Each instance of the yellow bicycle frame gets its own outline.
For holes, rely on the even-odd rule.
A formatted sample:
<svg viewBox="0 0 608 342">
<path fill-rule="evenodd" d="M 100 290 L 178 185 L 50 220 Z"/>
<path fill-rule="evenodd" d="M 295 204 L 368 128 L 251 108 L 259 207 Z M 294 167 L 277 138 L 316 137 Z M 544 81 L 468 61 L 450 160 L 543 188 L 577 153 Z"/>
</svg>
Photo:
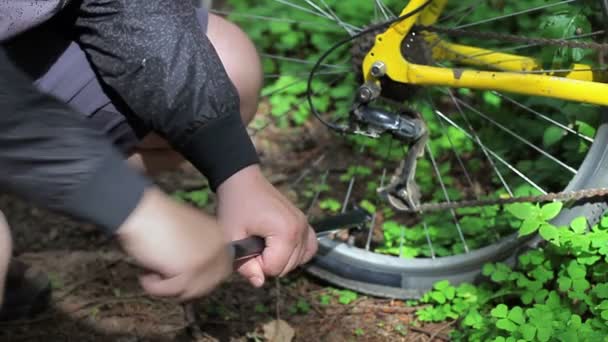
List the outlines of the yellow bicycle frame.
<svg viewBox="0 0 608 342">
<path fill-rule="evenodd" d="M 363 74 L 366 82 L 380 82 L 372 73 L 372 66 L 379 62 L 383 63 L 385 75 L 396 82 L 417 85 L 432 85 L 503 91 L 513 93 L 548 97 L 600 105 L 608 105 L 608 84 L 603 84 L 607 79 L 605 72 L 593 72 L 589 65 L 577 64 L 568 73 L 543 73 L 541 63 L 533 58 L 511 54 L 497 52 L 476 47 L 450 43 L 442 40 L 433 33 L 425 33 L 424 38 L 431 47 L 434 60 L 452 61 L 477 67 L 490 66 L 487 70 L 439 67 L 410 63 L 403 57 L 401 48 L 402 42 L 415 24 L 432 25 L 436 22 L 449 0 L 430 0 L 431 2 L 421 11 L 404 20 L 392 24 L 384 33 L 377 36 L 374 46 L 368 53 L 363 62 Z M 411 0 L 400 15 L 404 16 L 425 4 L 429 0 Z"/>
</svg>

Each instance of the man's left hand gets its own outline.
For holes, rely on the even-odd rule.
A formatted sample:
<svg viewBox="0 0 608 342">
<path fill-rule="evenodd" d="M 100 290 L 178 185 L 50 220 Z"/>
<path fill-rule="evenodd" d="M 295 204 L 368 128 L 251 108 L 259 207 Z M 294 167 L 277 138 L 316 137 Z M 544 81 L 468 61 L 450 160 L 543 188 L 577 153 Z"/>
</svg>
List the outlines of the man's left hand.
<svg viewBox="0 0 608 342">
<path fill-rule="evenodd" d="M 266 247 L 262 255 L 251 259 L 238 266 L 238 272 L 246 278 L 254 287 L 261 287 L 264 283 L 266 276 L 283 276 L 298 266 L 307 262 L 313 257 L 317 250 L 318 245 L 315 233 L 308 223 L 305 215 L 267 181 L 263 175 L 258 165 L 252 165 L 238 172 L 222 183 L 217 190 L 218 200 L 218 208 L 217 213 L 220 224 L 228 231 L 228 234 L 234 241 L 252 236 L 258 236 L 265 239 Z"/>
</svg>

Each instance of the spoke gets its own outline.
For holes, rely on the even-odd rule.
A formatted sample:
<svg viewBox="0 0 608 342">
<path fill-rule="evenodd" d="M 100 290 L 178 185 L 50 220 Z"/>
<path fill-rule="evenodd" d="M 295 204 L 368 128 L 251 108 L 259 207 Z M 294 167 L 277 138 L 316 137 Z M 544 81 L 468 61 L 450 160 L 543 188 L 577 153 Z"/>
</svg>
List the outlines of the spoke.
<svg viewBox="0 0 608 342">
<path fill-rule="evenodd" d="M 399 254 L 399 258 L 403 258 L 403 247 L 405 240 L 405 229 L 406 229 L 405 225 L 401 225 L 400 237 Z"/>
<path fill-rule="evenodd" d="M 374 0 L 375 4 L 375 9 L 380 11 L 385 19 L 388 20 L 394 17 L 390 12 L 382 0 Z"/>
<path fill-rule="evenodd" d="M 306 214 L 310 219 L 310 213 L 316 204 L 319 198 L 323 188 L 326 183 L 329 174 L 329 170 L 326 170 L 322 175 L 320 181 L 318 189 L 316 190 L 312 200 L 306 212 Z"/>
<path fill-rule="evenodd" d="M 534 182 L 519 170 L 515 167 L 506 161 L 492 150 L 487 148 L 482 142 L 473 138 L 472 135 L 441 112 L 438 110 L 435 112 L 444 120 L 449 123 L 453 126 L 457 128 L 471 140 L 485 150 L 490 154 L 497 160 L 533 187 L 543 194 L 548 194 L 545 190 Z"/>
<path fill-rule="evenodd" d="M 446 187 L 444 181 L 435 159 L 431 150 L 428 143 L 425 147 L 430 159 L 435 173 L 442 189 L 445 199 L 447 203 L 452 203 Z M 464 237 L 460 224 L 454 209 L 450 209 L 450 212 L 453 219 L 459 235 L 464 247 L 466 253 L 469 253 L 469 249 Z"/>
<path fill-rule="evenodd" d="M 483 118 L 494 125 L 518 140 L 535 150 L 570 172 L 576 174 L 576 169 L 568 165 L 552 155 L 541 148 L 535 145 L 527 139 L 518 134 L 491 118 L 487 115 L 463 101 L 457 98 L 456 97 L 456 101 L 462 105 L 470 110 L 477 115 Z"/>
<path fill-rule="evenodd" d="M 342 204 L 342 213 L 345 213 L 347 208 L 348 203 L 349 203 L 353 188 L 355 183 L 357 172 L 360 166 L 361 157 L 364 151 L 364 146 L 361 146 L 357 158 L 355 170 L 352 175 L 350 179 L 348 189 Z"/>
<path fill-rule="evenodd" d="M 241 18 L 251 20 L 262 20 L 267 21 L 282 22 L 294 24 L 310 25 L 313 27 L 320 27 L 318 26 L 327 27 L 333 27 L 338 29 L 335 23 L 312 21 L 305 21 L 297 20 L 286 18 L 263 16 L 264 15 L 257 15 L 246 13 L 235 12 L 219 10 L 214 9 L 209 11 L 214 14 L 226 16 L 230 16 L 234 19 L 238 19 Z"/>
<path fill-rule="evenodd" d="M 438 118 L 436 119 L 440 124 L 442 133 L 447 137 L 449 143 L 453 153 L 456 158 L 458 163 L 464 174 L 468 184 L 471 189 L 474 189 L 473 181 L 460 155 L 460 154 L 455 146 L 449 133 L 444 122 Z M 437 114 L 435 112 L 435 107 L 431 99 L 427 90 L 427 102 L 431 107 L 437 118 Z M 479 197 L 476 192 L 476 197 Z"/>
<path fill-rule="evenodd" d="M 487 23 L 505 19 L 513 17 L 519 15 L 530 13 L 536 11 L 569 3 L 576 1 L 577 0 L 564 0 L 559 2 L 540 6 L 508 14 L 490 18 L 471 23 L 458 26 L 454 27 L 457 29 L 461 29 L 464 28 L 471 27 Z"/>
<path fill-rule="evenodd" d="M 377 212 L 374 212 L 370 223 L 370 227 L 366 243 L 365 248 L 368 252 L 370 250 L 373 233 L 375 229 L 375 225 L 377 216 Z M 385 179 L 387 171 L 384 167 L 382 174 L 380 183 L 380 187 L 381 189 L 384 185 Z"/>
<path fill-rule="evenodd" d="M 302 11 L 334 22 L 335 23 L 339 24 L 336 20 L 336 19 L 332 17 L 323 11 L 318 12 L 297 4 L 291 2 L 286 0 L 273 0 L 275 1 L 294 8 L 298 9 Z M 351 25 L 348 25 L 350 29 L 354 30 L 355 31 L 360 31 L 360 28 L 355 27 Z M 306 0 L 306 1 L 310 6 L 310 1 Z M 314 5 L 317 6 L 312 8 L 318 8 L 318 6 Z"/>
<path fill-rule="evenodd" d="M 271 59 L 284 61 L 296 63 L 300 64 L 313 65 L 317 62 L 313 60 L 308 60 L 278 55 L 262 53 L 259 55 L 263 58 L 267 58 Z M 328 64 L 324 63 L 324 64 L 319 65 L 325 68 L 342 69 L 349 69 L 350 71 L 350 66 L 345 64 L 344 65 L 336 64 Z"/>
<path fill-rule="evenodd" d="M 300 83 L 305 82 L 305 80 L 303 79 L 299 79 L 284 86 L 274 90 L 268 93 L 263 93 L 262 92 L 261 97 L 269 97 L 276 94 L 286 90 Z"/>
<path fill-rule="evenodd" d="M 300 5 L 298 5 L 289 1 L 283 0 L 273 0 L 275 1 L 283 4 L 287 6 L 295 8 L 307 13 L 323 18 L 329 20 L 334 21 L 333 19 L 317 12 Z"/>
<path fill-rule="evenodd" d="M 476 5 L 470 5 L 468 6 L 453 10 L 450 12 L 444 15 L 436 21 L 438 22 L 438 23 L 447 21 L 456 17 L 457 16 L 459 16 L 456 22 L 457 24 L 461 22 L 462 18 L 467 16 L 475 9 Z M 463 13 L 460 12 L 465 12 Z"/>
<path fill-rule="evenodd" d="M 352 36 L 353 35 L 360 31 L 360 29 L 351 25 L 346 23 L 338 17 L 338 16 L 324 0 L 320 0 L 320 1 L 326 9 L 328 14 L 334 18 L 337 22 L 348 34 Z M 309 3 L 313 2 L 309 0 L 305 0 Z"/>
<path fill-rule="evenodd" d="M 266 79 L 274 79 L 279 78 L 283 76 L 287 76 L 300 77 L 308 76 L 310 74 L 307 72 L 301 72 L 303 73 L 291 74 L 285 74 L 287 73 L 281 74 L 265 74 L 264 77 Z M 333 75 L 344 74 L 348 72 L 350 72 L 346 70 L 344 71 L 335 71 L 319 72 L 315 72 L 315 75 Z M 307 80 L 303 80 L 301 81 L 305 81 Z"/>
<path fill-rule="evenodd" d="M 303 171 L 301 173 L 294 181 L 290 186 L 290 188 L 294 188 L 296 186 L 312 172 L 312 170 L 316 169 L 325 158 L 326 157 L 326 153 L 324 153 L 312 163 L 310 167 L 307 168 Z M 325 170 L 328 171 L 330 170 Z"/>
<path fill-rule="evenodd" d="M 436 257 L 436 256 L 431 240 L 429 231 L 428 226 L 426 222 L 423 217 L 423 225 L 426 237 L 426 239 L 430 249 L 432 259 L 435 259 Z"/>
<path fill-rule="evenodd" d="M 546 121 L 551 123 L 556 126 L 585 140 L 593 144 L 594 139 L 582 134 L 563 124 L 541 113 L 506 95 L 495 91 L 493 93 L 502 98 L 521 108 Z"/>
<path fill-rule="evenodd" d="M 456 98 L 451 90 L 448 90 L 451 99 L 453 103 L 457 109 L 460 115 L 464 120 L 468 127 L 469 131 L 479 145 L 485 157 L 488 161 L 501 182 L 503 186 L 509 195 L 513 198 L 513 192 L 500 171 L 495 164 L 493 160 L 489 155 L 487 150 L 482 143 L 480 138 L 476 131 L 473 127 L 469 120 L 467 115 L 462 109 Z M 435 110 L 435 115 L 439 115 L 439 112 Z"/>
</svg>

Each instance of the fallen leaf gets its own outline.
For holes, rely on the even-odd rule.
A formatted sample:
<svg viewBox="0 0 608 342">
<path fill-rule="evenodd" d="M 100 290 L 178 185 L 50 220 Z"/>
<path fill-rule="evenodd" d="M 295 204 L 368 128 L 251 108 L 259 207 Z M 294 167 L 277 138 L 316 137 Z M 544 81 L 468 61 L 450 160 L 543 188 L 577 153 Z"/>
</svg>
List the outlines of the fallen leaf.
<svg viewBox="0 0 608 342">
<path fill-rule="evenodd" d="M 291 342 L 295 336 L 295 331 L 288 323 L 283 320 L 274 320 L 263 325 L 264 337 L 268 342 Z"/>
</svg>

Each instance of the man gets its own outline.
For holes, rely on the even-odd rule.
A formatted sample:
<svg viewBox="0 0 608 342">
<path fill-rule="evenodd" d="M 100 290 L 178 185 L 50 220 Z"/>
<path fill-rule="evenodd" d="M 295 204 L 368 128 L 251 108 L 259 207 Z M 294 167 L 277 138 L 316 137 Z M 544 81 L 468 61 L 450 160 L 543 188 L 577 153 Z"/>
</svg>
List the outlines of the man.
<svg viewBox="0 0 608 342">
<path fill-rule="evenodd" d="M 266 248 L 261 256 L 239 265 L 238 270 L 254 287 L 262 286 L 267 276 L 282 276 L 312 258 L 317 248 L 316 239 L 304 216 L 263 177 L 254 147 L 245 130 L 256 109 L 261 80 L 260 63 L 254 47 L 244 34 L 233 25 L 200 9 L 195 10 L 191 0 L 57 0 L 29 1 L 9 0 L 0 2 L 0 122 L 0 191 L 8 191 L 46 208 L 94 223 L 119 239 L 123 248 L 148 272 L 140 277 L 141 286 L 151 295 L 187 300 L 206 294 L 223 281 L 233 270 L 229 241 L 256 235 L 265 238 Z M 173 201 L 149 181 L 142 172 L 151 173 L 177 164 L 183 156 L 205 175 L 218 198 L 217 218 Z M 0 297 L 7 301 L 0 315 L 10 319 L 33 311 L 41 299 L 31 300 L 42 287 L 29 285 L 25 266 L 12 259 L 9 225 L 0 215 Z M 7 273 L 7 294 L 1 294 Z"/>
</svg>

